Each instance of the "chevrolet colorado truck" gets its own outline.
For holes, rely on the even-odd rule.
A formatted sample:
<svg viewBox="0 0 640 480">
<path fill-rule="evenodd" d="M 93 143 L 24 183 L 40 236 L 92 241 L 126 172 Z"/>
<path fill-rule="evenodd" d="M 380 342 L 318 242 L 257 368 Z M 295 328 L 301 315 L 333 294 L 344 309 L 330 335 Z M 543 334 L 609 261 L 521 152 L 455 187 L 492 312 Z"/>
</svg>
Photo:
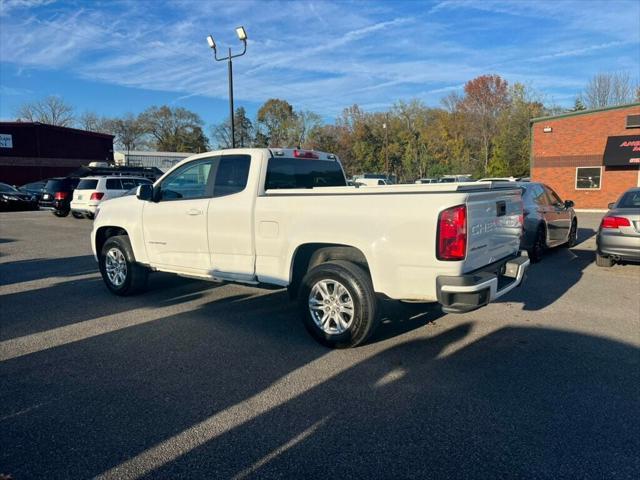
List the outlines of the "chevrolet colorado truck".
<svg viewBox="0 0 640 480">
<path fill-rule="evenodd" d="M 313 337 L 329 347 L 351 347 L 363 344 L 376 328 L 378 299 L 385 298 L 417 302 L 439 302 L 446 312 L 468 312 L 488 303 L 521 284 L 530 259 L 518 252 L 524 216 L 520 190 L 507 182 L 392 185 L 380 186 L 348 186 L 341 163 L 334 154 L 296 149 L 252 148 L 224 150 L 195 155 L 176 165 L 153 185 L 139 185 L 136 194 L 103 202 L 96 214 L 90 241 L 106 286 L 116 295 L 128 295 L 143 289 L 150 271 L 162 271 L 206 280 L 287 287 L 291 296 L 299 300 L 304 324 Z"/>
</svg>

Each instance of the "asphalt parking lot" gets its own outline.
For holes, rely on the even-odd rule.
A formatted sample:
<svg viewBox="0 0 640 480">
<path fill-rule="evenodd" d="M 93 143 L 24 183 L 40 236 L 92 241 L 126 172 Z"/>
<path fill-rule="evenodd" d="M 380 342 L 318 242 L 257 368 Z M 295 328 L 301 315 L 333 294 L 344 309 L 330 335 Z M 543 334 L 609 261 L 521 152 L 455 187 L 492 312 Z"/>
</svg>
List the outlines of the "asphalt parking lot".
<svg viewBox="0 0 640 480">
<path fill-rule="evenodd" d="M 284 291 L 213 284 L 161 274 L 152 275 L 148 292 L 137 297 L 115 298 L 104 287 L 89 247 L 90 220 L 59 219 L 46 212 L 0 213 L 0 472 L 15 478 L 288 478 L 640 478 L 640 265 L 621 265 L 608 269 L 595 267 L 595 231 L 601 215 L 580 213 L 579 243 L 573 250 L 557 249 L 530 270 L 527 283 L 498 302 L 466 315 L 444 315 L 434 306 L 387 303 L 384 322 L 371 343 L 353 350 L 331 351 L 315 343 L 305 331 Z"/>
</svg>

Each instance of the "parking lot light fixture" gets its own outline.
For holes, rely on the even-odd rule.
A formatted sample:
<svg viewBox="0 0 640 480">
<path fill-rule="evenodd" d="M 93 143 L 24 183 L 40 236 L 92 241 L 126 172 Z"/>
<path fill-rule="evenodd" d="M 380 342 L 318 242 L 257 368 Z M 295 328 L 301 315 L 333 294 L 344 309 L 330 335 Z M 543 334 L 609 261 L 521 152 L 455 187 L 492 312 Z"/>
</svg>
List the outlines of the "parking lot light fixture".
<svg viewBox="0 0 640 480">
<path fill-rule="evenodd" d="M 243 26 L 240 26 L 236 28 L 236 33 L 240 41 L 246 42 L 247 38 L 247 35 L 245 30 Z"/>
<path fill-rule="evenodd" d="M 243 26 L 241 26 L 236 28 L 236 33 L 239 39 L 243 44 L 243 49 L 241 53 L 233 55 L 230 46 L 228 49 L 228 56 L 222 58 L 218 58 L 216 44 L 211 34 L 207 38 L 207 42 L 214 52 L 214 57 L 216 61 L 228 61 L 228 71 L 229 93 L 230 115 L 231 139 L 231 147 L 235 149 L 235 131 L 234 112 L 233 89 L 232 59 L 243 55 L 246 53 L 247 45 L 247 35 Z"/>
<path fill-rule="evenodd" d="M 216 48 L 216 44 L 214 39 L 211 34 L 208 36 L 207 37 L 207 41 L 209 45 L 209 47 L 213 49 L 215 52 Z"/>
</svg>

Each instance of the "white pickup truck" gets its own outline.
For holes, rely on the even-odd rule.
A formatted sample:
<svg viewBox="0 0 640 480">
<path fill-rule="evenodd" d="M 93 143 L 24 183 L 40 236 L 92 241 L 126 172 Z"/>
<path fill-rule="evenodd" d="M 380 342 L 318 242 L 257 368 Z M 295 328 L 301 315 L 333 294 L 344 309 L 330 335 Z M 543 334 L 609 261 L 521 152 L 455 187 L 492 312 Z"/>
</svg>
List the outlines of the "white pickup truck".
<svg viewBox="0 0 640 480">
<path fill-rule="evenodd" d="M 332 347 L 348 347 L 362 344 L 376 328 L 378 297 L 421 302 L 439 302 L 447 312 L 466 312 L 487 304 L 520 284 L 530 261 L 519 253 L 523 208 L 519 189 L 506 182 L 379 186 L 348 186 L 339 159 L 331 154 L 307 150 L 254 148 L 216 151 L 192 156 L 179 163 L 153 185 L 139 185 L 136 194 L 103 202 L 96 215 L 90 241 L 108 290 L 118 295 L 128 295 L 144 288 L 149 271 L 163 271 L 202 279 L 287 287 L 291 296 L 299 299 L 306 328 L 319 342 Z"/>
</svg>

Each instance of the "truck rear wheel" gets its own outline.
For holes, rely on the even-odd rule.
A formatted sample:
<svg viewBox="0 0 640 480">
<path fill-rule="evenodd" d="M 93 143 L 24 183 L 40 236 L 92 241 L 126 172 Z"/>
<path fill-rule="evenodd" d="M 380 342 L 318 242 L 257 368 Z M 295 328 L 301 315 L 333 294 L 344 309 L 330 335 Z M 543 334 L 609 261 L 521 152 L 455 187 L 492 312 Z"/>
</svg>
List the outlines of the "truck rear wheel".
<svg viewBox="0 0 640 480">
<path fill-rule="evenodd" d="M 148 269 L 136 263 L 128 236 L 124 235 L 119 235 L 108 238 L 103 247 L 100 255 L 99 262 L 100 271 L 107 288 L 113 293 L 120 296 L 127 296 L 143 290 L 146 285 L 148 277 Z"/>
<path fill-rule="evenodd" d="M 307 272 L 302 281 L 299 293 L 299 300 L 305 326 L 312 336 L 322 344 L 332 348 L 346 348 L 359 346 L 368 339 L 377 326 L 377 300 L 369 274 L 352 262 L 337 260 L 320 264 Z"/>
</svg>

